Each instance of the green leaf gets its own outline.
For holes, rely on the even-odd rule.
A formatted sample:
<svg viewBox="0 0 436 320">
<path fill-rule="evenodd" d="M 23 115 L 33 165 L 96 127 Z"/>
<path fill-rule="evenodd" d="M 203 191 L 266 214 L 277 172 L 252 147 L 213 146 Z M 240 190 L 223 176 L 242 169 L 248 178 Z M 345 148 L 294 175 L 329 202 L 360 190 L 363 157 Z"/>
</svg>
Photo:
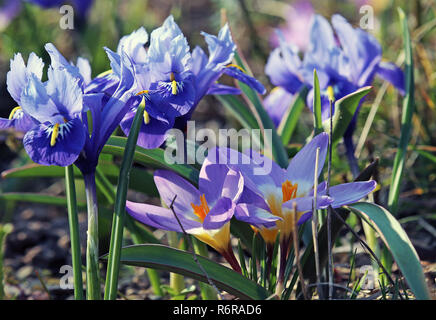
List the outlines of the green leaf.
<svg viewBox="0 0 436 320">
<path fill-rule="evenodd" d="M 32 164 L 3 171 L 1 175 L 3 179 L 18 178 L 64 178 L 64 173 L 65 171 L 63 167 L 55 166 L 47 166 L 36 164 Z M 136 168 L 132 168 L 129 188 L 144 193 L 150 196 L 158 196 L 158 193 L 154 183 L 152 174 L 143 169 Z M 116 183 L 119 175 L 119 167 L 113 164 L 100 163 L 98 167 L 112 183 Z M 80 171 L 77 167 L 74 167 L 74 175 L 76 179 L 84 179 Z"/>
<path fill-rule="evenodd" d="M 305 85 L 298 93 L 295 97 L 292 104 L 283 118 L 278 128 L 278 134 L 280 135 L 283 145 L 287 146 L 290 141 L 297 124 L 300 119 L 300 115 L 304 108 L 306 104 L 306 98 L 308 91 L 308 89 Z"/>
<path fill-rule="evenodd" d="M 388 198 L 388 208 L 395 216 L 398 210 L 398 203 L 402 176 L 406 160 L 407 149 L 410 138 L 412 126 L 412 118 L 414 110 L 414 73 L 412 48 L 406 15 L 400 7 L 398 10 L 402 27 L 405 56 L 405 68 L 404 72 L 406 84 L 405 85 L 406 93 L 403 102 L 401 125 L 401 132 L 399 144 L 397 152 L 395 156 L 392 172 L 392 178 Z"/>
<path fill-rule="evenodd" d="M 194 260 L 191 253 L 172 248 L 162 245 L 147 244 L 145 245 L 138 245 L 123 247 L 121 255 L 121 262 L 128 265 L 142 267 L 159 269 L 183 275 L 207 283 L 207 278 Z M 234 271 L 209 259 L 197 255 L 198 260 L 201 265 L 206 271 L 209 277 L 218 288 L 236 296 L 241 299 L 258 300 L 262 300 L 268 298 L 268 293 L 265 289 Z"/>
<path fill-rule="evenodd" d="M 318 77 L 317 74 L 316 69 L 314 69 L 313 74 L 313 105 L 314 123 L 314 127 L 315 135 L 319 134 L 319 133 L 323 132 L 322 122 L 321 109 L 321 95 Z"/>
<path fill-rule="evenodd" d="M 284 168 L 288 166 L 289 160 L 285 149 L 272 120 L 267 113 L 259 96 L 258 93 L 242 82 L 238 81 L 239 86 L 244 95 L 253 106 L 260 119 L 261 123 L 258 127 L 263 127 L 266 131 L 267 129 L 271 130 L 271 135 L 272 141 L 264 141 L 265 148 L 270 148 L 274 159 L 280 166 Z M 236 53 L 234 58 L 239 66 L 240 66 L 245 70 L 247 70 L 242 60 L 237 53 Z"/>
<path fill-rule="evenodd" d="M 334 115 L 332 120 L 333 124 L 332 140 L 333 144 L 339 141 L 343 136 L 356 111 L 359 104 L 362 98 L 368 94 L 372 87 L 368 86 L 359 89 L 354 92 L 347 95 L 340 99 L 335 102 L 335 108 Z M 330 120 L 324 122 L 325 130 L 327 132 L 329 132 Z"/>
<path fill-rule="evenodd" d="M 197 184 L 198 182 L 199 171 L 195 168 L 190 165 L 186 164 L 170 164 L 165 160 L 164 151 L 163 149 L 145 149 L 138 146 L 135 148 L 134 161 L 147 167 L 156 168 L 166 169 L 171 170 L 194 183 Z M 118 156 L 122 156 L 124 153 L 124 149 L 126 145 L 127 138 L 123 137 L 111 137 L 106 144 L 103 149 L 102 153 L 110 154 Z"/>
<path fill-rule="evenodd" d="M 127 194 L 129 185 L 130 173 L 133 163 L 133 159 L 139 133 L 143 120 L 143 116 L 145 105 L 145 99 L 144 97 L 136 112 L 127 140 L 123 155 L 117 187 L 112 225 L 110 245 L 105 286 L 105 292 L 104 296 L 105 300 L 115 300 L 117 295 L 118 287 L 118 280 L 119 274 L 121 250 L 124 230 Z"/>
<path fill-rule="evenodd" d="M 239 122 L 244 128 L 251 129 L 260 129 L 255 118 L 246 105 L 243 103 L 236 97 L 232 95 L 214 95 L 223 105 Z"/>
<path fill-rule="evenodd" d="M 417 299 L 430 299 L 430 297 L 426 283 L 424 274 L 417 254 L 413 246 L 406 233 L 403 229 L 400 224 L 389 211 L 380 206 L 370 203 L 362 202 L 347 206 L 354 212 L 357 212 L 366 216 L 372 221 L 382 239 L 392 254 L 398 266 L 402 272 L 409 286 Z"/>
</svg>

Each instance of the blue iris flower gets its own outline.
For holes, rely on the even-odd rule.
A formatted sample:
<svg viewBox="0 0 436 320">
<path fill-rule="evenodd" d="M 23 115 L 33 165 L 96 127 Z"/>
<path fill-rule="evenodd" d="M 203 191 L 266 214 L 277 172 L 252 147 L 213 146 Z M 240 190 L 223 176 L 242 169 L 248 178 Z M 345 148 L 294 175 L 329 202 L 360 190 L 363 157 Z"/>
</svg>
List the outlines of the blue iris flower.
<svg viewBox="0 0 436 320">
<path fill-rule="evenodd" d="M 264 88 L 258 81 L 244 73 L 241 69 L 231 63 L 236 48 L 227 25 L 221 29 L 218 36 L 203 33 L 209 48 L 209 56 L 197 46 L 191 53 L 188 42 L 172 16 L 168 16 L 162 26 L 151 32 L 148 51 L 144 46 L 148 41 L 148 35 L 144 28 L 139 29 L 121 39 L 116 52 L 105 48 L 111 63 L 112 71 L 91 81 L 88 92 L 111 92 L 116 85 L 120 70 L 120 58 L 121 52 L 125 52 L 133 62 L 136 85 L 136 99 L 132 98 L 130 107 L 120 125 L 125 134 L 129 133 L 139 103 L 145 103 L 144 120 L 139 133 L 138 144 L 145 148 L 156 148 L 164 143 L 166 136 L 166 132 L 178 123 L 186 123 L 200 100 L 207 94 L 240 94 L 239 89 L 216 83 L 220 76 L 225 73 L 246 83 L 261 93 L 265 92 Z"/>
<path fill-rule="evenodd" d="M 333 30 L 325 18 L 319 15 L 315 15 L 311 23 L 309 48 L 302 61 L 295 46 L 281 39 L 279 46 L 271 54 L 266 66 L 265 71 L 273 84 L 279 88 L 273 91 L 265 100 L 266 109 L 277 126 L 292 99 L 293 95 L 300 90 L 304 84 L 311 89 L 313 83 L 313 70 L 316 68 L 322 92 L 322 117 L 324 121 L 330 117 L 329 103 L 330 99 L 337 100 L 362 87 L 370 85 L 376 75 L 392 83 L 400 92 L 404 94 L 404 78 L 402 70 L 392 63 L 382 61 L 382 52 L 380 44 L 372 35 L 358 28 L 354 28 L 341 16 L 335 13 L 332 17 Z M 312 109 L 313 91 L 312 88 L 307 97 L 307 105 Z M 354 120 L 351 126 L 354 130 Z"/>
<path fill-rule="evenodd" d="M 65 166 L 75 163 L 84 174 L 94 173 L 100 152 L 112 133 L 121 121 L 135 97 L 136 87 L 135 79 L 133 75 L 133 63 L 127 54 L 123 53 L 120 58 L 119 76 L 112 94 L 88 92 L 92 89 L 91 69 L 88 61 L 82 58 L 78 59 L 76 65 L 67 61 L 53 44 L 49 43 L 44 46 L 51 57 L 51 64 L 48 69 L 48 79 L 45 83 L 41 81 L 43 64 L 41 59 L 32 53 L 26 66 L 20 54 L 17 54 L 11 62 L 11 71 L 7 74 L 8 89 L 11 95 L 20 106 L 14 109 L 9 119 L 0 119 L 1 128 L 13 127 L 26 133 L 23 139 L 25 149 L 33 161 L 39 164 Z M 92 129 L 88 122 L 88 111 L 92 117 Z"/>
</svg>

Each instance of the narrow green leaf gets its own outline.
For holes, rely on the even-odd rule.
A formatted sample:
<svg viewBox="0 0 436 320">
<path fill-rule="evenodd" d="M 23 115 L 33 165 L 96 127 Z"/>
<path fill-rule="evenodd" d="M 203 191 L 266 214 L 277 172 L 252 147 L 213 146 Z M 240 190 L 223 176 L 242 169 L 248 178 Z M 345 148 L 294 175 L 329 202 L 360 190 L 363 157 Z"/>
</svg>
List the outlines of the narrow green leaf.
<svg viewBox="0 0 436 320">
<path fill-rule="evenodd" d="M 194 260 L 191 253 L 168 247 L 169 246 L 149 244 L 145 245 L 130 246 L 122 248 L 121 262 L 127 265 L 150 268 L 155 268 L 183 275 L 207 283 L 207 278 Z M 199 262 L 206 271 L 209 277 L 218 288 L 236 296 L 241 299 L 258 300 L 262 300 L 268 298 L 268 293 L 265 289 L 238 273 L 230 269 L 207 258 L 201 256 L 197 256 Z"/>
<path fill-rule="evenodd" d="M 313 105 L 314 123 L 314 127 L 315 135 L 319 134 L 319 133 L 323 132 L 322 122 L 321 109 L 321 95 L 318 77 L 317 74 L 316 69 L 314 69 L 313 74 Z"/>
<path fill-rule="evenodd" d="M 134 161 L 143 165 L 149 168 L 159 168 L 171 170 L 194 183 L 197 184 L 198 180 L 199 171 L 191 165 L 185 164 L 174 164 L 168 163 L 165 159 L 164 150 L 160 149 L 146 149 L 136 146 L 134 157 Z M 127 138 L 123 137 L 111 137 L 103 148 L 103 153 L 119 156 L 123 156 L 126 145 Z"/>
<path fill-rule="evenodd" d="M 306 104 L 306 100 L 308 89 L 305 85 L 298 93 L 295 97 L 292 104 L 283 118 L 278 128 L 278 134 L 280 135 L 283 145 L 287 146 L 291 139 L 293 133 L 300 118 L 300 115 L 304 108 Z"/>
<path fill-rule="evenodd" d="M 392 177 L 388 199 L 388 209 L 396 216 L 398 209 L 398 203 L 402 176 L 406 160 L 407 149 L 410 138 L 412 126 L 412 117 L 414 110 L 414 70 L 413 63 L 412 48 L 406 15 L 400 7 L 398 10 L 402 27 L 405 56 L 405 68 L 404 72 L 405 76 L 405 85 L 406 93 L 403 102 L 401 125 L 401 132 L 399 144 L 397 152 L 395 156 L 392 172 Z"/>
<path fill-rule="evenodd" d="M 249 101 L 253 106 L 260 119 L 262 126 L 259 123 L 259 127 L 262 127 L 266 130 L 271 130 L 271 135 L 272 141 L 264 141 L 265 148 L 271 148 L 273 158 L 283 168 L 287 167 L 289 160 L 286 151 L 280 138 L 273 122 L 266 111 L 260 98 L 257 92 L 256 92 L 247 85 L 239 81 L 238 82 L 239 86 L 241 90 Z M 245 70 L 247 70 L 242 60 L 236 52 L 235 59 L 238 65 L 242 67 Z M 272 143 L 271 147 L 268 145 Z"/>
<path fill-rule="evenodd" d="M 366 215 L 373 223 L 382 239 L 392 254 L 398 266 L 402 272 L 410 287 L 417 299 L 430 299 L 430 298 L 423 271 L 417 254 L 413 246 L 406 233 L 403 229 L 400 224 L 389 211 L 380 206 L 370 203 L 362 202 L 347 206 L 354 212 L 356 211 L 361 214 Z"/>
<path fill-rule="evenodd" d="M 111 236 L 109 253 L 107 271 L 106 277 L 105 294 L 104 296 L 105 300 L 112 300 L 116 299 L 118 288 L 118 280 L 120 264 L 121 249 L 124 230 L 125 211 L 126 207 L 127 193 L 129 185 L 130 172 L 132 167 L 136 145 L 139 133 L 143 120 L 143 114 L 145 106 L 145 98 L 143 98 L 143 102 L 138 106 L 127 140 L 122 161 L 117 189 L 115 202 Z"/>
</svg>

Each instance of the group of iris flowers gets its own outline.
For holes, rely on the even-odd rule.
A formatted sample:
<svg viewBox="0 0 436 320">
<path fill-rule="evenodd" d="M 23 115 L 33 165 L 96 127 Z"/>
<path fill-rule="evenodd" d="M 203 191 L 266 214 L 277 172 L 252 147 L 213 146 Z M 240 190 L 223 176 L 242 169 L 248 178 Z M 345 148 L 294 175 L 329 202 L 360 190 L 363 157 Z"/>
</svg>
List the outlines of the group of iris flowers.
<svg viewBox="0 0 436 320">
<path fill-rule="evenodd" d="M 100 153 L 117 126 L 128 136 L 138 110 L 142 112 L 137 141 L 137 145 L 146 149 L 160 148 L 165 145 L 167 131 L 175 127 L 183 129 L 200 101 L 205 95 L 240 94 L 239 88 L 217 83 L 223 73 L 234 78 L 261 94 L 267 92 L 262 84 L 233 62 L 236 49 L 228 24 L 222 27 L 217 36 L 202 32 L 208 47 L 208 54 L 197 46 L 191 52 L 188 41 L 170 15 L 160 27 L 148 34 L 145 29 L 141 28 L 121 38 L 116 51 L 104 47 L 112 69 L 92 79 L 90 62 L 80 57 L 75 63 L 67 61 L 52 43 L 44 45 L 51 61 L 47 71 L 47 81 L 42 81 L 44 64 L 41 58 L 31 52 L 26 64 L 20 52 L 12 58 L 7 78 L 7 89 L 17 104 L 7 119 L 0 119 L 0 129 L 12 128 L 24 133 L 23 145 L 30 158 L 37 164 L 63 166 L 76 165 L 83 174 L 88 203 L 88 244 L 87 264 L 94 264 L 94 274 L 98 268 L 98 239 L 95 229 L 97 210 L 95 175 Z M 241 272 L 241 267 L 233 252 L 230 236 L 230 220 L 234 218 L 249 224 L 265 241 L 267 250 L 271 251 L 277 238 L 280 244 L 282 261 L 287 259 L 292 234 L 300 224 L 311 218 L 313 211 L 330 207 L 335 208 L 361 200 L 376 188 L 375 181 L 355 182 L 332 186 L 324 182 L 313 187 L 321 174 L 329 146 L 329 134 L 321 133 L 312 138 L 291 160 L 285 169 L 267 157 L 249 149 L 241 153 L 236 150 L 218 147 L 210 150 L 200 169 L 198 188 L 172 171 L 158 170 L 154 171 L 154 180 L 164 206 L 127 201 L 126 210 L 134 219 L 156 228 L 190 234 L 213 248 L 224 257 L 235 271 Z M 295 47 L 280 37 L 279 46 L 272 52 L 264 70 L 276 87 L 265 100 L 265 107 L 272 119 L 277 125 L 286 112 L 293 96 L 304 86 L 310 87 L 307 104 L 312 110 L 313 88 L 313 69 L 317 70 L 321 89 L 323 121 L 331 117 L 329 106 L 332 101 L 339 99 L 361 87 L 369 85 L 376 74 L 392 82 L 400 91 L 404 91 L 402 71 L 393 64 L 382 62 L 380 46 L 372 36 L 362 30 L 353 28 L 339 14 L 332 17 L 335 34 L 326 20 L 320 16 L 315 16 L 312 23 L 309 49 L 301 60 Z M 265 161 L 271 161 L 271 171 L 258 174 Z M 353 121 L 344 138 L 350 139 L 353 128 Z M 279 282 L 283 281 L 284 269 L 279 271 Z"/>
</svg>

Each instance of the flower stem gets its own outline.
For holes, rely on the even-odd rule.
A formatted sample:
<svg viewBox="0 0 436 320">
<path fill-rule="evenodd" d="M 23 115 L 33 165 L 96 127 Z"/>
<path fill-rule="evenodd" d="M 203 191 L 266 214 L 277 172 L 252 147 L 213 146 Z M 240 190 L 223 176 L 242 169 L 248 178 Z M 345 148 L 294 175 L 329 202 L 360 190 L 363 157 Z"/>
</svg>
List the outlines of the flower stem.
<svg viewBox="0 0 436 320">
<path fill-rule="evenodd" d="M 184 289 L 185 289 L 184 277 L 182 275 L 174 273 L 170 273 L 170 286 L 175 292 L 179 293 Z M 178 236 L 177 232 L 173 231 L 169 231 L 167 232 L 169 245 L 174 248 L 179 248 L 179 243 Z"/>
<path fill-rule="evenodd" d="M 232 268 L 235 271 L 241 274 L 242 274 L 242 271 L 239 263 L 236 258 L 231 247 L 230 242 L 227 250 L 224 250 L 220 252 L 223 257 L 225 258 Z"/>
<path fill-rule="evenodd" d="M 84 300 L 83 290 L 82 267 L 81 251 L 79 233 L 79 228 L 77 206 L 74 176 L 73 166 L 66 166 L 65 169 L 65 177 L 66 193 L 68 212 L 68 217 L 70 233 L 70 237 L 72 258 L 73 273 L 74 285 L 74 294 L 75 300 Z"/>
<path fill-rule="evenodd" d="M 96 194 L 95 173 L 93 172 L 84 175 L 85 189 L 87 201 L 88 215 L 87 247 L 86 254 L 87 294 L 88 300 L 97 300 L 101 299 L 98 258 L 99 254 L 98 247 L 98 210 Z"/>
<path fill-rule="evenodd" d="M 129 134 L 127 140 L 120 171 L 117 188 L 112 226 L 110 245 L 107 270 L 106 283 L 104 298 L 112 300 L 116 299 L 118 288 L 118 280 L 120 265 L 121 251 L 124 227 L 127 193 L 129 185 L 130 169 L 131 171 L 137 141 L 140 128 L 143 121 L 143 116 L 145 104 L 145 100 L 143 100 L 138 108 Z"/>
</svg>

